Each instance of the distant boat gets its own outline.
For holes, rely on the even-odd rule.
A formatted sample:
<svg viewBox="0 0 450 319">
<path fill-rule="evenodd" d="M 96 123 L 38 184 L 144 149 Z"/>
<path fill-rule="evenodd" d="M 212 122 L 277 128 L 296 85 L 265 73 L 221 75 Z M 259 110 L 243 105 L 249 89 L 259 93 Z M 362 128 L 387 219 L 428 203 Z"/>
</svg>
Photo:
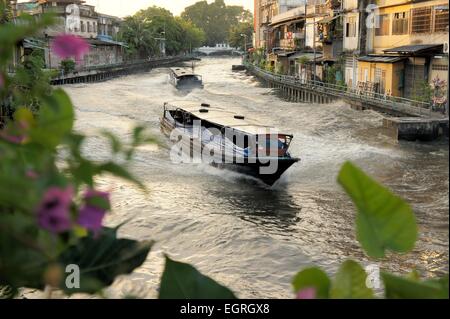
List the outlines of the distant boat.
<svg viewBox="0 0 450 319">
<path fill-rule="evenodd" d="M 175 67 L 177 68 L 170 68 L 170 73 L 169 75 L 171 84 L 180 89 L 187 88 L 203 88 L 203 83 L 202 76 L 194 73 L 191 69 L 187 68 Z"/>
<path fill-rule="evenodd" d="M 293 138 L 293 134 L 280 133 L 275 128 L 261 124 L 244 116 L 219 107 L 213 107 L 209 104 L 196 102 L 172 102 L 164 104 L 164 111 L 161 120 L 161 129 L 167 135 L 172 137 L 180 149 L 175 148 L 176 152 L 182 153 L 189 158 L 200 158 L 204 162 L 206 157 L 210 164 L 216 167 L 231 170 L 251 176 L 271 186 L 281 177 L 286 170 L 300 160 L 291 156 L 288 150 Z"/>
</svg>

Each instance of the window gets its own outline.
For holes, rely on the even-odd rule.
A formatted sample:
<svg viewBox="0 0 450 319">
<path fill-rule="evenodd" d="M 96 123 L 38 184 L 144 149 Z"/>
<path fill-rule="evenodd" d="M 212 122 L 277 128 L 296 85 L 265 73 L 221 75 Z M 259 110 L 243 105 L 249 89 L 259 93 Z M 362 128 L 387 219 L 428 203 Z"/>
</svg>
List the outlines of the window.
<svg viewBox="0 0 450 319">
<path fill-rule="evenodd" d="M 432 66 L 432 70 L 435 71 L 448 71 L 448 65 L 434 64 Z"/>
<path fill-rule="evenodd" d="M 86 28 L 85 23 L 84 21 L 79 22 L 81 23 L 81 32 L 86 32 Z"/>
<path fill-rule="evenodd" d="M 376 17 L 378 20 L 378 24 L 375 31 L 375 35 L 378 36 L 382 36 L 389 35 L 389 27 L 390 21 L 388 13 L 383 15 L 379 15 Z"/>
<path fill-rule="evenodd" d="M 395 35 L 399 35 L 408 34 L 409 21 L 409 17 L 408 12 L 399 12 L 394 14 L 392 25 L 392 34 Z"/>
<path fill-rule="evenodd" d="M 87 28 L 88 32 L 92 32 L 92 29 L 91 24 L 88 20 L 87 24 Z"/>
<path fill-rule="evenodd" d="M 434 8 L 435 12 L 435 19 L 434 28 L 435 32 L 448 32 L 449 30 L 449 6 L 437 6 Z"/>
<path fill-rule="evenodd" d="M 356 18 L 354 17 L 350 17 L 347 19 L 346 28 L 346 37 L 355 37 L 356 35 Z"/>
<path fill-rule="evenodd" d="M 374 82 L 378 84 L 378 93 L 384 94 L 385 92 L 386 73 L 386 71 L 379 68 L 376 68 L 375 71 L 375 77 Z"/>
<path fill-rule="evenodd" d="M 411 31 L 413 34 L 416 33 L 430 33 L 431 31 L 431 17 L 432 19 L 431 11 L 431 7 L 426 7 L 422 8 L 412 9 L 412 22 Z"/>
</svg>

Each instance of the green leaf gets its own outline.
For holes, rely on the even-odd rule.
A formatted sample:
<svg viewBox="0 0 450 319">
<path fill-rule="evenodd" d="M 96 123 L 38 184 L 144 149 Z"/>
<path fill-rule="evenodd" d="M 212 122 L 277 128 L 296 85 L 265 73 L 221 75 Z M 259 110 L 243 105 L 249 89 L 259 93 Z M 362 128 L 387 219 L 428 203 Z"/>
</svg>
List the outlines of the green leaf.
<svg viewBox="0 0 450 319">
<path fill-rule="evenodd" d="M 315 267 L 311 267 L 313 268 L 308 268 L 301 271 L 295 276 L 292 282 L 293 287 L 295 293 L 298 293 L 300 290 L 308 288 L 316 288 L 316 297 L 319 299 L 329 299 L 330 280 L 327 274 L 319 268 Z"/>
<path fill-rule="evenodd" d="M 74 178 L 77 182 L 77 184 L 81 184 L 84 183 L 89 186 L 92 187 L 94 186 L 94 177 L 96 170 L 95 164 L 89 161 L 80 158 L 76 164 L 76 166 L 70 168 L 70 171 Z"/>
<path fill-rule="evenodd" d="M 392 274 L 382 272 L 381 274 L 385 288 L 385 296 L 389 299 L 449 299 L 449 279 L 447 274 L 444 278 L 421 281 L 415 279 L 396 276 Z"/>
<path fill-rule="evenodd" d="M 236 299 L 235 295 L 227 288 L 214 281 L 214 280 L 202 274 L 190 265 L 174 261 L 166 256 L 166 262 L 164 271 L 162 276 L 159 297 L 161 299 Z"/>
<path fill-rule="evenodd" d="M 100 133 L 109 140 L 111 147 L 112 152 L 115 154 L 116 154 L 120 152 L 122 148 L 122 145 L 118 138 L 112 133 L 108 131 L 105 130 Z"/>
<path fill-rule="evenodd" d="M 45 270 L 48 264 L 48 258 L 46 254 L 36 241 L 36 233 L 35 220 L 23 214 L 10 214 L 3 211 L 0 215 L 0 286 L 9 286 L 13 289 L 18 289 L 23 287 L 41 289 L 44 287 L 43 278 Z"/>
<path fill-rule="evenodd" d="M 111 209 L 109 200 L 108 199 L 103 197 L 98 196 L 96 197 L 92 197 L 85 200 L 85 201 L 88 206 L 95 207 L 101 209 L 105 211 L 109 211 Z"/>
<path fill-rule="evenodd" d="M 338 181 L 343 187 L 356 205 L 358 212 L 356 219 L 357 237 L 363 248 L 368 255 L 375 258 L 380 258 L 385 256 L 385 250 L 388 249 L 398 252 L 408 252 L 413 249 L 415 243 L 417 238 L 417 227 L 415 217 L 410 206 L 403 200 L 365 174 L 362 170 L 355 166 L 351 163 L 347 161 L 342 168 L 338 177 Z"/>
<path fill-rule="evenodd" d="M 49 148 L 54 148 L 60 144 L 64 137 L 70 133 L 73 127 L 74 119 L 74 110 L 69 97 L 63 90 L 59 89 L 53 92 L 53 94 L 43 99 L 43 102 L 40 110 L 36 128 L 31 131 L 31 135 L 34 141 Z"/>
<path fill-rule="evenodd" d="M 78 265 L 80 269 L 80 289 L 74 288 L 70 289 L 65 286 L 65 280 L 61 284 L 61 289 L 70 294 L 82 292 L 89 293 L 95 293 L 112 284 L 117 276 L 125 274 L 129 274 L 135 269 L 144 263 L 152 246 L 153 242 L 147 241 L 140 242 L 128 239 L 118 239 L 116 229 L 112 229 L 104 228 L 101 234 L 97 238 L 93 235 L 81 239 L 77 245 L 71 247 L 62 254 L 60 258 L 60 262 L 64 268 L 68 265 L 73 264 Z"/>
<path fill-rule="evenodd" d="M 367 275 L 365 271 L 358 263 L 354 261 L 348 260 L 343 263 L 338 271 L 332 284 L 331 292 L 330 294 L 332 299 L 368 299 L 374 297 L 373 290 L 367 287 L 366 283 Z"/>
</svg>

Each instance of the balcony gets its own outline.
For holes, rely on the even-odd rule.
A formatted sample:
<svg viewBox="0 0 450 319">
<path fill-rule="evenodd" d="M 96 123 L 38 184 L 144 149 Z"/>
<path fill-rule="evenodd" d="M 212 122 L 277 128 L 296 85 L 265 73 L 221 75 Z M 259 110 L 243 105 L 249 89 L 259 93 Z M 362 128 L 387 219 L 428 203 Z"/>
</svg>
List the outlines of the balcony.
<svg viewBox="0 0 450 319">
<path fill-rule="evenodd" d="M 382 7 L 388 6 L 401 5 L 410 4 L 414 2 L 416 2 L 412 0 L 377 0 L 376 3 L 377 6 Z M 418 2 L 420 1 L 415 1 Z"/>
<path fill-rule="evenodd" d="M 272 24 L 281 24 L 281 23 L 293 20 L 298 19 L 304 18 L 305 14 L 305 10 L 304 6 L 302 6 L 285 12 L 277 15 L 272 18 Z"/>
<path fill-rule="evenodd" d="M 297 33 L 292 33 L 292 35 L 293 36 L 282 39 L 279 40 L 279 44 L 278 46 L 285 50 L 298 50 L 304 48 L 305 43 L 304 39 L 305 39 L 304 33 L 303 32 L 299 32 Z"/>
<path fill-rule="evenodd" d="M 279 47 L 285 50 L 291 51 L 289 50 L 295 50 L 295 44 L 294 39 L 281 39 L 279 43 Z"/>
<path fill-rule="evenodd" d="M 66 12 L 66 7 L 62 6 L 55 6 L 57 7 L 49 6 L 45 6 L 47 7 L 43 7 L 42 10 L 45 13 L 61 14 L 65 14 Z"/>
<path fill-rule="evenodd" d="M 260 3 L 260 7 L 265 7 L 273 5 L 277 5 L 277 0 L 262 0 Z"/>
<path fill-rule="evenodd" d="M 271 22 L 271 18 L 269 16 L 266 16 L 262 17 L 260 24 L 263 25 L 269 25 Z"/>
</svg>

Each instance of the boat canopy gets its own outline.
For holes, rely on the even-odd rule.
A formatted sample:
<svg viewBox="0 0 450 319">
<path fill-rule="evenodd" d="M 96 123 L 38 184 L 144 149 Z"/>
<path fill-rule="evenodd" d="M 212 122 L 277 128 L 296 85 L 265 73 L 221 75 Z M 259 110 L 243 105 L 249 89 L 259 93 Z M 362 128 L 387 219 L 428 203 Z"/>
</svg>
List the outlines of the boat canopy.
<svg viewBox="0 0 450 319">
<path fill-rule="evenodd" d="M 170 69 L 173 74 L 178 78 L 189 76 L 198 76 L 197 74 L 193 73 L 190 69 L 186 68 L 176 67 L 177 68 L 172 68 Z"/>
<path fill-rule="evenodd" d="M 292 134 L 283 134 L 278 130 L 275 127 L 264 125 L 257 121 L 227 109 L 225 107 L 208 105 L 197 102 L 181 101 L 183 102 L 170 102 L 166 104 L 166 107 L 170 107 L 175 109 L 179 109 L 188 113 L 201 120 L 223 127 L 237 130 L 249 135 L 262 135 L 275 134 L 292 137 Z"/>
</svg>

